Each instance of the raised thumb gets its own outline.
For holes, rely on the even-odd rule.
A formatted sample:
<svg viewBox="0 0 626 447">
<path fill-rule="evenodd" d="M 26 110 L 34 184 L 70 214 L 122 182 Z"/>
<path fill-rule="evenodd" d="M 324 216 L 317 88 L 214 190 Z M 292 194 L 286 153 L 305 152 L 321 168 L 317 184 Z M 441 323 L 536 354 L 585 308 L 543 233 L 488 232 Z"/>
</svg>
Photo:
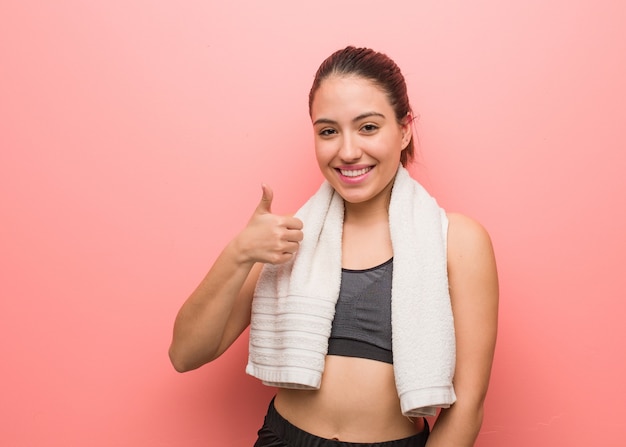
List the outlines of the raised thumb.
<svg viewBox="0 0 626 447">
<path fill-rule="evenodd" d="M 262 184 L 262 197 L 257 207 L 257 212 L 264 213 L 271 213 L 271 206 L 273 198 L 273 192 L 271 188 L 265 184 Z"/>
</svg>

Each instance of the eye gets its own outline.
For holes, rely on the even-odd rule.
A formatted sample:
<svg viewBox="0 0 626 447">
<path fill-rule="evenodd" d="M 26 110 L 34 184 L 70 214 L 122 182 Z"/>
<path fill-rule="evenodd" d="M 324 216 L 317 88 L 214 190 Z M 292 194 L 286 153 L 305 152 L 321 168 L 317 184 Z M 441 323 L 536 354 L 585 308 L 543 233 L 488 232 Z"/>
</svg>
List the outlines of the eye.
<svg viewBox="0 0 626 447">
<path fill-rule="evenodd" d="M 377 125 L 373 124 L 366 124 L 361 127 L 361 130 L 366 133 L 371 133 L 375 132 L 379 128 Z"/>
<path fill-rule="evenodd" d="M 317 133 L 321 136 L 330 136 L 336 133 L 335 129 L 329 128 L 325 128 L 320 131 Z"/>
</svg>

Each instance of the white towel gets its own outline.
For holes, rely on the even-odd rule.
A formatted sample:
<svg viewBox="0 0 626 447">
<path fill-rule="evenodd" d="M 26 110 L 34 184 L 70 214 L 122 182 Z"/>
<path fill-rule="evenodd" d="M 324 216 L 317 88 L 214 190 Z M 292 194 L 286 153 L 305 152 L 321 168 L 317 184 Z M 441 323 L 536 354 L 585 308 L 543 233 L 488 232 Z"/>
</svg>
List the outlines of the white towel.
<svg viewBox="0 0 626 447">
<path fill-rule="evenodd" d="M 407 170 L 400 166 L 393 186 L 389 210 L 390 230 L 393 250 L 392 309 L 392 343 L 395 380 L 403 414 L 412 417 L 434 415 L 438 407 L 447 409 L 456 399 L 452 382 L 456 355 L 454 328 L 448 287 L 446 254 L 447 220 L 445 212 L 419 183 L 412 179 Z M 295 215 L 304 222 L 304 238 L 294 259 L 282 265 L 265 265 L 258 281 L 252 305 L 249 356 L 246 372 L 271 386 L 304 389 L 319 389 L 341 280 L 341 243 L 343 223 L 343 199 L 325 182 Z"/>
</svg>

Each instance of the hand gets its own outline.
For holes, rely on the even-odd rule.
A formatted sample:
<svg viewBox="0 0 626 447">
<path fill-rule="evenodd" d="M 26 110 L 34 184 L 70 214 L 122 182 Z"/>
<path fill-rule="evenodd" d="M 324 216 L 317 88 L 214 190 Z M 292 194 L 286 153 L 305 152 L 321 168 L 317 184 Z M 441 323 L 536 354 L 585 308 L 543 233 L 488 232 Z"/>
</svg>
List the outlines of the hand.
<svg viewBox="0 0 626 447">
<path fill-rule="evenodd" d="M 266 185 L 262 185 L 262 197 L 247 225 L 237 238 L 245 259 L 251 262 L 260 262 L 274 264 L 280 264 L 289 261 L 296 253 L 303 238 L 303 224 L 300 219 L 290 216 L 281 216 L 272 213 L 271 208 L 273 197 L 273 191 Z"/>
</svg>

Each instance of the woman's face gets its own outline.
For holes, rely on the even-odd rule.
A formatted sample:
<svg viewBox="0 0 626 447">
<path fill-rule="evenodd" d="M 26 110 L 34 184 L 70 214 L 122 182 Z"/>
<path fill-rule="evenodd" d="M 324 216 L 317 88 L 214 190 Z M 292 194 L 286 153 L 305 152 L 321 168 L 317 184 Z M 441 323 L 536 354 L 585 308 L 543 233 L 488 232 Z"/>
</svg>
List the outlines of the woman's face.
<svg viewBox="0 0 626 447">
<path fill-rule="evenodd" d="M 409 143 L 411 136 L 409 120 L 406 125 L 399 125 L 392 107 L 382 89 L 369 80 L 354 76 L 333 76 L 324 80 L 315 94 L 311 110 L 311 114 L 315 136 L 316 157 L 322 173 L 338 193 L 349 203 L 364 203 L 383 196 L 389 197 L 392 183 L 399 165 L 401 152 Z"/>
</svg>

